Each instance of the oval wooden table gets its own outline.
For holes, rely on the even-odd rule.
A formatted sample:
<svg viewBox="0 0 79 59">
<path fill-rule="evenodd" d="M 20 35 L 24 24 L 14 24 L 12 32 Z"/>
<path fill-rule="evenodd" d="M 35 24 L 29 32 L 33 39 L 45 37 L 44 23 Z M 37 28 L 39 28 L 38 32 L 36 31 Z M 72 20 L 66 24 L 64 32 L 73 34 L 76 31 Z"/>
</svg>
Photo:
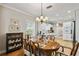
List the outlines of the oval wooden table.
<svg viewBox="0 0 79 59">
<path fill-rule="evenodd" d="M 47 44 L 42 45 L 41 44 L 39 45 L 39 51 L 48 56 L 51 56 L 53 52 L 56 52 L 60 48 L 60 44 L 54 41 L 51 42 L 48 42 Z M 41 45 L 41 46 L 40 45 Z"/>
</svg>

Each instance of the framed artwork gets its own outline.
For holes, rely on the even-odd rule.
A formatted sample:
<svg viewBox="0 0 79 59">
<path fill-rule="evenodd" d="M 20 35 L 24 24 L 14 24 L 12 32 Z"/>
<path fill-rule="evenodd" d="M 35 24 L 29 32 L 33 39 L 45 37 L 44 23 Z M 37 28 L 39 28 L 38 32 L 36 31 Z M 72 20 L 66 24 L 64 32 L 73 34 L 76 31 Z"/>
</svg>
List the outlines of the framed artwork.
<svg viewBox="0 0 79 59">
<path fill-rule="evenodd" d="M 9 31 L 12 32 L 16 32 L 20 31 L 20 29 L 19 20 L 18 20 L 14 18 L 10 19 Z"/>
<path fill-rule="evenodd" d="M 16 25 L 19 24 L 19 20 L 15 18 L 11 18 L 10 20 L 10 24 Z"/>
<path fill-rule="evenodd" d="M 9 25 L 9 31 L 12 32 L 14 31 L 14 26 L 13 25 Z"/>
</svg>

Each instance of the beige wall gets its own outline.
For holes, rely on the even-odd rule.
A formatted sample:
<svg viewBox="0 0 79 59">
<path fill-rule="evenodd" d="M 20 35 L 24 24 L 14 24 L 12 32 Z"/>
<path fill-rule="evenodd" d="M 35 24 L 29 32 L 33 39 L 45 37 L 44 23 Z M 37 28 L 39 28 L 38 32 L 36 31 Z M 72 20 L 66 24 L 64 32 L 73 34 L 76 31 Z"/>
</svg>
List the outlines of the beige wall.
<svg viewBox="0 0 79 59">
<path fill-rule="evenodd" d="M 0 28 L 1 28 L 1 7 L 0 9 Z M 0 35 L 0 41 L 1 41 L 1 34 Z M 3 43 L 0 42 L 0 48 L 1 46 L 1 44 Z M 0 29 L 0 33 L 1 33 L 1 29 Z M 1 51 L 1 48 L 0 49 Z"/>
<path fill-rule="evenodd" d="M 6 33 L 10 32 L 9 31 L 9 28 L 8 30 L 10 23 L 10 19 L 13 18 L 18 19 L 20 23 L 20 28 L 21 26 L 20 31 L 20 32 L 24 32 L 25 30 L 24 29 L 25 21 L 28 22 L 25 20 L 32 20 L 32 17 L 31 17 L 27 15 L 25 15 L 17 11 L 4 7 L 0 6 L 0 53 L 6 52 Z"/>
</svg>

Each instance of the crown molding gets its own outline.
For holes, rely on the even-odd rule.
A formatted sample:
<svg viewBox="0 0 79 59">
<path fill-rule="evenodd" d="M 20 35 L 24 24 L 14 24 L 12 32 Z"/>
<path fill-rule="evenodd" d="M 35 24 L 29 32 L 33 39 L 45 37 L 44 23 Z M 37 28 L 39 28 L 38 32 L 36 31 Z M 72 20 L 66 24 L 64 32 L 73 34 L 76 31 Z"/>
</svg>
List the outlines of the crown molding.
<svg viewBox="0 0 79 59">
<path fill-rule="evenodd" d="M 25 15 L 27 16 L 31 16 L 29 17 L 34 18 L 34 16 L 27 12 L 25 12 L 16 8 L 8 6 L 4 4 L 0 4 L 1 6 L 7 8 L 15 11 Z"/>
</svg>

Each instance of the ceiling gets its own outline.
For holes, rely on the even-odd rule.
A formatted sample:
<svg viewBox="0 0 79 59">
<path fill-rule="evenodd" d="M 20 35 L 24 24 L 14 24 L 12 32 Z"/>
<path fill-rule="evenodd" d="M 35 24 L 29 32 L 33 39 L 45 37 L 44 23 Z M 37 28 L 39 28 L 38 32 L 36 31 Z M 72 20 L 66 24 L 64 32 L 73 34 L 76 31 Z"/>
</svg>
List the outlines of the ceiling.
<svg viewBox="0 0 79 59">
<path fill-rule="evenodd" d="M 78 9 L 79 9 L 79 4 L 77 3 L 43 3 L 43 15 L 48 17 L 49 21 L 53 21 L 64 20 L 70 20 L 74 19 L 74 14 L 75 16 L 74 11 Z M 41 4 L 39 3 L 6 3 L 3 5 L 6 5 L 20 10 L 26 13 L 28 13 L 34 17 L 35 19 L 36 17 L 41 15 Z M 52 7 L 48 9 L 46 7 L 50 5 L 52 5 Z"/>
</svg>

